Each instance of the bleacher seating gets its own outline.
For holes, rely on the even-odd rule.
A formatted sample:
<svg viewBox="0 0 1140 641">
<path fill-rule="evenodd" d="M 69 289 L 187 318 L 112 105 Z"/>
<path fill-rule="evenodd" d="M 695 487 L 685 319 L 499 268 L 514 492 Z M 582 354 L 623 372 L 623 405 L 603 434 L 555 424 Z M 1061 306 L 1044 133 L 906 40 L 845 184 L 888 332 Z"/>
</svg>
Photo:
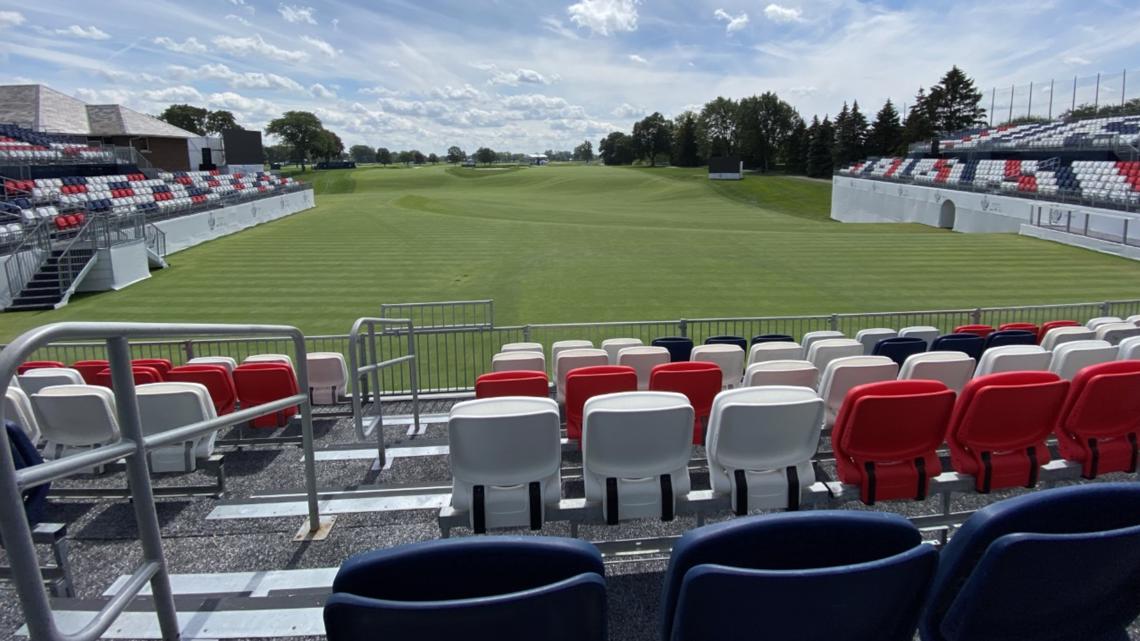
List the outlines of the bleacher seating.
<svg viewBox="0 0 1140 641">
<path fill-rule="evenodd" d="M 820 374 L 819 370 L 809 361 L 792 359 L 784 360 L 767 360 L 750 364 L 745 373 L 744 382 L 745 387 L 772 385 L 806 387 L 817 390 Z"/>
<path fill-rule="evenodd" d="M 42 452 L 45 459 L 55 459 L 111 443 L 119 439 L 119 431 L 114 393 L 106 387 L 79 384 L 65 384 L 48 387 L 29 395 L 45 444 Z"/>
<path fill-rule="evenodd" d="M 209 392 L 204 385 L 190 382 L 162 382 L 139 385 L 136 390 L 141 425 L 145 435 L 156 434 L 190 424 L 216 418 L 217 414 Z M 197 469 L 198 460 L 207 460 L 213 452 L 217 431 L 208 435 L 148 452 L 148 464 L 152 472 L 191 472 Z"/>
<path fill-rule="evenodd" d="M 565 413 L 567 437 L 573 440 L 581 440 L 583 410 L 586 402 L 592 397 L 619 392 L 638 391 L 638 373 L 633 367 L 618 365 L 585 366 L 571 370 L 566 377 Z"/>
<path fill-rule="evenodd" d="M 215 409 L 216 415 L 220 416 L 234 412 L 237 397 L 237 393 L 233 379 L 232 370 L 228 370 L 224 365 L 207 363 L 185 365 L 173 368 L 166 375 L 167 380 L 173 382 L 195 383 L 203 385 L 208 391 Z"/>
<path fill-rule="evenodd" d="M 11 124 L 0 124 L 0 164 L 46 164 L 57 163 L 80 164 L 92 162 L 105 163 L 114 161 L 114 153 L 98 147 L 93 147 L 70 136 L 44 133 Z"/>
<path fill-rule="evenodd" d="M 685 395 L 694 409 L 693 445 L 699 445 L 705 443 L 705 427 L 710 419 L 712 405 L 722 386 L 722 378 L 720 369 L 715 363 L 701 362 L 678 362 L 658 365 L 651 371 L 649 391 L 673 392 Z"/>
<path fill-rule="evenodd" d="M 248 360 L 234 370 L 233 377 L 239 401 L 244 408 L 263 404 L 298 394 L 300 390 L 292 366 L 281 362 L 267 361 L 256 361 L 252 362 Z M 251 422 L 251 426 L 257 428 L 285 427 L 299 409 L 296 405 L 254 418 Z"/>
<path fill-rule="evenodd" d="M 1101 473 L 1125 471 L 1137 472 L 1137 440 L 1140 435 L 1140 361 L 1122 360 L 1093 365 L 1081 370 L 1073 380 L 1069 394 L 1057 424 L 1058 449 L 1064 458 L 1082 463 L 1084 476 L 1091 479 Z"/>
<path fill-rule="evenodd" d="M 526 396 L 549 397 L 549 380 L 544 372 L 532 371 L 501 371 L 480 375 L 477 379 L 475 385 L 475 394 L 477 399 L 491 398 L 506 396 Z"/>
<path fill-rule="evenodd" d="M 899 373 L 899 380 L 932 380 L 940 382 L 956 392 L 960 392 L 965 385 L 973 375 L 976 363 L 975 359 L 963 352 L 951 351 L 932 351 L 912 355 L 905 361 Z"/>
</svg>

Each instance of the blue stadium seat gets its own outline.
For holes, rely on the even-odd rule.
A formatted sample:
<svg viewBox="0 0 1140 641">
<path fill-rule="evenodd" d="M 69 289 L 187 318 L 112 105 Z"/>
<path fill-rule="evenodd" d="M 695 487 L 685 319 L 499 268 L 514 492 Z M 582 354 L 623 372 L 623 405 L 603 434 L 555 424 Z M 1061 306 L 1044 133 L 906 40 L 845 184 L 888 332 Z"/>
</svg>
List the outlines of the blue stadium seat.
<svg viewBox="0 0 1140 641">
<path fill-rule="evenodd" d="M 784 334 L 765 334 L 761 335 L 753 336 L 750 343 L 753 345 L 761 343 L 776 342 L 795 342 L 795 338 L 793 336 Z"/>
<path fill-rule="evenodd" d="M 743 351 L 747 353 L 749 345 L 748 340 L 743 337 L 737 336 L 724 335 L 720 336 L 714 336 L 706 339 L 704 343 L 707 345 L 716 344 L 726 344 L 739 346 Z"/>
<path fill-rule="evenodd" d="M 669 350 L 671 362 L 689 361 L 693 345 L 693 341 L 685 337 L 663 337 L 654 339 L 651 343 L 652 346 L 664 347 Z"/>
<path fill-rule="evenodd" d="M 23 428 L 10 420 L 5 420 L 5 426 L 12 454 L 15 470 L 43 463 L 43 460 L 35 446 L 29 439 Z M 40 520 L 47 502 L 47 498 L 50 488 L 50 483 L 45 483 L 23 491 L 22 495 L 26 514 L 29 524 L 34 527 Z"/>
<path fill-rule="evenodd" d="M 1022 330 L 1004 330 L 992 333 L 986 337 L 984 345 L 985 350 L 995 347 L 1011 345 L 1037 345 L 1037 337 L 1033 332 Z"/>
<path fill-rule="evenodd" d="M 1074 486 L 1032 493 L 990 504 L 971 516 L 942 552 L 940 564 L 920 628 L 923 641 L 962 641 L 980 639 L 1078 641 L 1127 641 L 1127 626 L 1140 614 L 1140 485 L 1133 483 L 1107 483 Z"/>
<path fill-rule="evenodd" d="M 935 339 L 930 347 L 930 351 L 954 351 L 963 352 L 975 359 L 975 361 L 980 360 L 983 351 L 985 347 L 985 339 L 973 334 L 968 334 L 960 333 L 941 336 Z"/>
<path fill-rule="evenodd" d="M 549 639 L 564 641 L 603 641 L 606 637 L 606 592 L 602 556 L 593 545 L 581 540 L 545 537 L 497 536 L 438 540 L 400 546 L 353 556 L 344 562 L 336 576 L 323 614 L 329 641 L 372 639 L 459 639 L 481 641 Z"/>
<path fill-rule="evenodd" d="M 812 511 L 743 518 L 691 530 L 677 540 L 665 577 L 660 608 L 663 641 L 771 639 L 795 639 L 799 641 L 909 641 L 914 634 L 922 604 L 937 563 L 937 552 L 922 543 L 920 532 L 907 520 L 895 514 L 846 511 Z"/>
<path fill-rule="evenodd" d="M 897 337 L 882 340 L 875 344 L 871 355 L 888 357 L 901 367 L 908 357 L 914 354 L 927 352 L 927 342 L 921 338 L 913 337 Z"/>
</svg>

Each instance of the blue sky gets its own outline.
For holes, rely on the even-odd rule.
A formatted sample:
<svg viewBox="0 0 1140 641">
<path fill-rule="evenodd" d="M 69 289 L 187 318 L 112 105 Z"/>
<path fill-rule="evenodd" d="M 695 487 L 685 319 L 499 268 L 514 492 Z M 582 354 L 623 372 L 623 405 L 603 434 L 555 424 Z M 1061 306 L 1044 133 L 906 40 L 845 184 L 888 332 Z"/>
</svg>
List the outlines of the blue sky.
<svg viewBox="0 0 1140 641">
<path fill-rule="evenodd" d="M 872 113 L 888 98 L 907 103 L 919 86 L 933 83 L 952 64 L 959 64 L 985 88 L 1057 79 L 1071 89 L 1072 77 L 1116 73 L 1140 60 L 1140 3 L 1130 1 L 974 0 L 780 0 L 776 2 L 733 0 L 394 0 L 369 2 L 342 0 L 147 0 L 41 0 L 37 3 L 0 1 L 0 83 L 40 82 L 90 102 L 118 102 L 152 114 L 174 101 L 232 110 L 244 126 L 257 129 L 286 109 L 311 109 L 347 143 L 441 151 L 451 144 L 521 151 L 569 148 L 586 137 L 593 141 L 655 110 L 671 116 L 718 95 L 738 97 L 773 89 L 806 115 L 836 112 L 843 100 L 857 100 Z M 1140 95 L 1140 68 L 1135 76 L 1129 96 Z"/>
</svg>

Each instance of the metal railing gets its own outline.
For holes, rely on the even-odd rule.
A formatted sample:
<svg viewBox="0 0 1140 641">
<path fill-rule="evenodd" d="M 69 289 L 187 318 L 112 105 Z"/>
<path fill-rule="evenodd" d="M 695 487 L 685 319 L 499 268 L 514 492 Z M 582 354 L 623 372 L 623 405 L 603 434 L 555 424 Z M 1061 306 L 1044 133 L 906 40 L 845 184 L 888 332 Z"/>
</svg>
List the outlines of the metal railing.
<svg viewBox="0 0 1140 641">
<path fill-rule="evenodd" d="M 92 261 L 99 246 L 110 246 L 109 230 L 106 221 L 96 217 L 87 218 L 74 237 L 69 240 L 56 260 L 59 292 L 61 296 L 69 289 L 89 263 Z"/>
<path fill-rule="evenodd" d="M 1140 247 L 1140 220 L 1131 217 L 1051 208 L 1047 211 L 1042 207 L 1038 207 L 1031 215 L 1032 224 L 1038 227 L 1083 236 L 1094 239 L 1131 246 Z"/>
<path fill-rule="evenodd" d="M 52 252 L 52 239 L 51 222 L 42 219 L 36 227 L 25 235 L 23 240 L 11 251 L 5 266 L 9 294 L 13 299 L 23 290 L 50 257 Z"/>
<path fill-rule="evenodd" d="M 407 362 L 410 388 L 412 399 L 413 423 L 417 433 L 420 426 L 415 326 L 410 319 L 381 318 L 364 317 L 357 320 L 352 327 L 348 339 L 349 377 L 354 425 L 357 439 L 364 443 L 372 433 L 376 435 L 379 466 L 383 467 L 386 462 L 386 457 L 381 406 L 381 371 Z M 407 354 L 384 360 L 378 359 L 376 326 L 383 328 L 394 328 L 406 334 Z M 372 401 L 366 409 L 365 402 L 369 397 Z M 374 414 L 365 414 L 368 409 L 374 410 Z"/>
<path fill-rule="evenodd" d="M 148 223 L 145 228 L 146 247 L 150 251 L 161 258 L 165 257 L 167 252 L 166 245 L 166 233 L 152 223 Z"/>
<path fill-rule="evenodd" d="M 92 641 L 104 633 L 148 582 L 164 640 L 178 640 L 180 632 L 162 544 L 162 538 L 145 456 L 149 450 L 189 440 L 230 425 L 291 406 L 301 407 L 309 531 L 316 531 L 320 526 L 313 448 L 312 411 L 308 394 L 302 393 L 223 416 L 150 435 L 143 434 L 131 366 L 130 337 L 202 335 L 285 335 L 292 341 L 299 357 L 295 365 L 300 386 L 309 386 L 304 335 L 293 326 L 183 324 L 107 323 L 61 323 L 41 326 L 22 335 L 0 353 L 0 392 L 6 390 L 19 365 L 41 347 L 62 339 L 102 340 L 109 360 L 121 439 L 116 443 L 16 471 L 6 431 L 0 438 L 0 531 L 13 571 L 13 579 L 32 641 Z M 22 492 L 32 487 L 80 473 L 94 466 L 107 464 L 125 458 L 143 559 L 122 589 L 80 630 L 70 635 L 61 632 L 53 617 L 33 543 L 33 533 L 24 514 Z"/>
</svg>

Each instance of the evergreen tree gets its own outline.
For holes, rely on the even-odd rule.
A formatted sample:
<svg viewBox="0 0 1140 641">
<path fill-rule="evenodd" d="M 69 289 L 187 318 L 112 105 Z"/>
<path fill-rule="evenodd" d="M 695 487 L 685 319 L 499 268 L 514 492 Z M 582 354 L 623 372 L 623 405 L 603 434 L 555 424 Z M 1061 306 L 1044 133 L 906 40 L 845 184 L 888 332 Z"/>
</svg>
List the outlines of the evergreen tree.
<svg viewBox="0 0 1140 641">
<path fill-rule="evenodd" d="M 797 116 L 795 120 L 795 124 L 784 143 L 783 154 L 785 172 L 792 174 L 805 174 L 810 141 L 809 132 L 805 122 Z"/>
<path fill-rule="evenodd" d="M 851 136 L 856 153 L 854 159 L 862 159 L 866 157 L 866 142 L 869 131 L 868 123 L 866 117 L 860 110 L 858 100 L 853 102 L 849 123 L 848 126 L 851 132 Z"/>
<path fill-rule="evenodd" d="M 864 157 L 863 145 L 867 126 L 866 119 L 859 110 L 857 101 L 850 110 L 845 102 L 841 111 L 835 121 L 835 143 L 833 151 L 834 162 L 835 166 L 843 167 Z"/>
<path fill-rule="evenodd" d="M 985 123 L 986 110 L 981 107 L 982 92 L 977 90 L 972 79 L 956 66 L 953 66 L 931 90 L 928 97 L 934 130 L 944 132 L 952 132 Z"/>
<path fill-rule="evenodd" d="M 674 138 L 672 148 L 672 165 L 687 167 L 694 167 L 701 165 L 701 159 L 699 155 L 698 132 L 698 124 L 696 115 L 689 110 L 675 117 L 674 128 Z"/>
<path fill-rule="evenodd" d="M 920 88 L 915 98 L 915 103 L 910 108 L 903 130 L 903 144 L 910 144 L 918 142 L 926 142 L 933 138 L 935 133 L 930 103 L 924 89 Z"/>
<path fill-rule="evenodd" d="M 868 135 L 865 147 L 868 156 L 885 156 L 895 153 L 902 144 L 902 126 L 899 120 L 899 115 L 889 98 L 878 113 Z"/>
<path fill-rule="evenodd" d="M 807 174 L 812 177 L 823 178 L 830 177 L 833 172 L 833 150 L 835 138 L 835 127 L 826 115 L 822 122 L 814 118 L 812 128 L 815 130 L 811 137 L 807 162 Z"/>
</svg>

